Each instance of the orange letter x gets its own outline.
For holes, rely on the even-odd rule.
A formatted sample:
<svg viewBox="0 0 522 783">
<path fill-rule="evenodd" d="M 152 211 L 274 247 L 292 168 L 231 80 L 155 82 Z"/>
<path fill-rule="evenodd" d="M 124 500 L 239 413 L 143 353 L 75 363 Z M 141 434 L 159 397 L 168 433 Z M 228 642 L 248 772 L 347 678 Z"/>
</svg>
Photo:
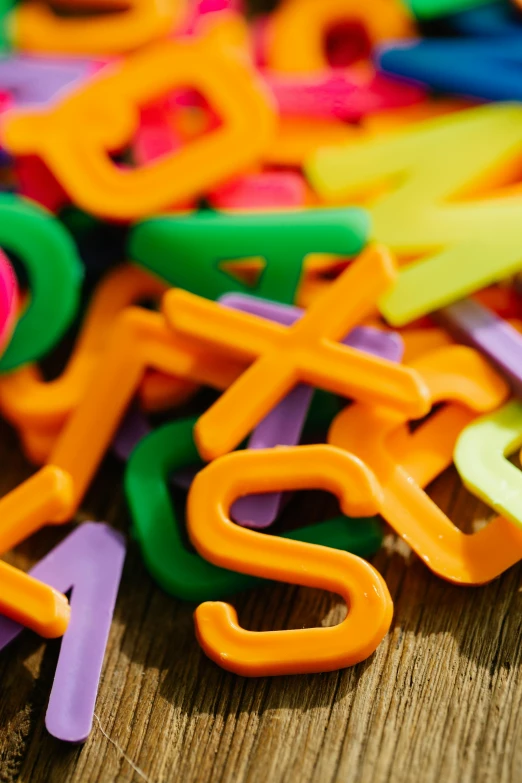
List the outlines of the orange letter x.
<svg viewBox="0 0 522 783">
<path fill-rule="evenodd" d="M 341 275 L 294 326 L 284 327 L 251 315 L 237 312 L 184 291 L 176 289 L 167 292 L 163 300 L 163 309 L 167 322 L 178 332 L 242 359 L 256 360 L 199 420 L 194 430 L 197 444 L 203 459 L 210 461 L 234 449 L 270 410 L 299 382 L 304 382 L 347 397 L 382 404 L 415 418 L 423 416 L 429 409 L 429 391 L 420 376 L 412 370 L 369 355 L 336 342 L 375 309 L 377 300 L 395 278 L 395 264 L 383 247 L 369 249 Z"/>
</svg>

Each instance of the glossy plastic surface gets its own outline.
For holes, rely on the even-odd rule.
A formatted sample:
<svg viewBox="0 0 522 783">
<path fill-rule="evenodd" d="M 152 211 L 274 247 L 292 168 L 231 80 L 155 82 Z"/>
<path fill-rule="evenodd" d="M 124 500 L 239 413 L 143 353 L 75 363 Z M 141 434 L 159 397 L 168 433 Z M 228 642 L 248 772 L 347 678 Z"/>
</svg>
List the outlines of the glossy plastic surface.
<svg viewBox="0 0 522 783">
<path fill-rule="evenodd" d="M 56 591 L 67 592 L 73 588 L 71 596 L 71 618 L 61 645 L 45 721 L 48 732 L 60 740 L 76 743 L 84 742 L 90 733 L 101 671 L 125 556 L 125 542 L 122 534 L 103 524 L 86 522 L 77 528 L 31 569 L 30 575 Z M 10 643 L 24 629 L 17 623 L 0 617 L 0 650 Z"/>
<path fill-rule="evenodd" d="M 363 3 L 353 0 L 283 0 L 271 17 L 268 38 L 267 64 L 275 70 L 285 72 L 317 72 L 329 67 L 325 46 L 327 34 L 332 27 L 341 22 L 359 22 L 366 31 L 371 44 L 394 37 L 407 36 L 412 30 L 410 18 L 400 2 L 393 0 L 373 0 Z"/>
<path fill-rule="evenodd" d="M 522 472 L 506 458 L 522 446 L 522 403 L 518 400 L 513 400 L 498 410 L 470 424 L 461 434 L 455 449 L 455 464 L 464 483 L 469 490 L 520 528 L 522 527 Z"/>
<path fill-rule="evenodd" d="M 134 524 L 133 532 L 139 543 L 148 569 L 164 590 L 181 599 L 193 601 L 215 600 L 259 584 L 259 578 L 215 566 L 187 548 L 181 527 L 182 521 L 177 519 L 169 490 L 169 479 L 173 473 L 187 467 L 203 466 L 193 439 L 193 428 L 196 418 L 179 420 L 163 426 L 146 437 L 132 453 L 125 475 L 125 489 Z M 383 538 L 377 519 L 350 519 L 346 517 L 337 518 L 315 524 L 283 535 L 287 538 L 349 551 L 362 557 L 368 557 L 378 549 Z"/>
<path fill-rule="evenodd" d="M 491 580 L 522 558 L 522 533 L 506 519 L 499 517 L 478 532 L 470 535 L 463 534 L 435 504 L 415 481 L 415 476 L 422 478 L 421 485 L 433 470 L 433 463 L 422 469 L 398 462 L 388 441 L 390 436 L 402 422 L 399 416 L 388 409 L 358 403 L 346 409 L 334 420 L 328 436 L 329 442 L 344 448 L 360 457 L 375 473 L 385 496 L 381 514 L 394 529 L 414 550 L 430 569 L 440 576 L 456 584 L 467 585 L 481 584 Z M 462 346 L 452 346 L 424 356 L 413 363 L 430 388 L 433 403 L 454 399 L 479 413 L 496 408 L 509 393 L 505 383 L 476 351 Z M 447 453 L 448 429 L 434 426 L 429 434 L 433 437 L 433 448 L 443 455 Z M 422 459 L 421 455 L 416 455 L 414 465 Z"/>
<path fill-rule="evenodd" d="M 59 466 L 71 476 L 73 481 L 74 507 L 78 506 L 105 452 L 109 447 L 126 410 L 135 395 L 146 369 L 150 367 L 175 376 L 223 390 L 242 373 L 244 365 L 212 352 L 199 348 L 195 344 L 174 335 L 160 314 L 130 307 L 121 312 L 106 339 L 106 345 L 95 366 L 80 403 L 69 418 L 54 445 L 48 460 L 50 464 Z"/>
<path fill-rule="evenodd" d="M 261 320 L 251 315 L 234 312 L 217 304 L 177 289 L 167 292 L 163 300 L 163 310 L 169 323 L 177 333 L 204 346 L 214 346 L 231 357 L 253 362 L 233 386 L 200 417 L 195 429 L 196 441 L 203 459 L 211 460 L 235 448 L 270 410 L 300 381 L 346 396 L 385 404 L 414 417 L 421 416 L 429 409 L 429 393 L 420 377 L 412 370 L 341 345 L 337 341 L 374 309 L 376 300 L 393 281 L 395 274 L 394 262 L 383 248 L 373 247 L 368 250 L 344 272 L 310 308 L 299 322 L 289 328 Z"/>
<path fill-rule="evenodd" d="M 17 279 L 13 269 L 6 255 L 0 249 L 0 355 L 6 347 L 12 335 L 15 324 L 19 306 L 19 296 Z"/>
<path fill-rule="evenodd" d="M 66 630 L 70 619 L 70 609 L 68 601 L 65 595 L 6 563 L 0 561 L 0 614 L 15 622 L 27 627 L 44 637 L 53 638 L 62 636 Z"/>
<path fill-rule="evenodd" d="M 129 257 L 173 286 L 181 288 L 209 299 L 215 299 L 227 293 L 240 292 L 288 304 L 295 303 L 296 292 L 303 275 L 305 259 L 310 253 L 330 253 L 348 257 L 358 254 L 365 246 L 369 231 L 368 217 L 364 210 L 355 208 L 339 209 L 316 209 L 273 213 L 242 215 L 202 211 L 188 216 L 172 215 L 159 216 L 137 224 L 131 231 L 129 243 Z M 255 259 L 259 261 L 259 273 L 249 282 L 241 278 L 240 273 L 247 263 Z"/>
<path fill-rule="evenodd" d="M 83 18 L 56 14 L 50 6 L 41 0 L 24 0 L 9 15 L 10 38 L 15 48 L 22 51 L 35 53 L 104 55 L 130 52 L 172 31 L 185 6 L 184 0 L 131 0 L 125 4 L 125 8 L 87 16 Z"/>
<path fill-rule="evenodd" d="M 31 291 L 30 303 L 17 323 L 11 341 L 0 361 L 0 371 L 4 372 L 12 370 L 24 363 L 37 360 L 48 352 L 63 334 L 76 314 L 83 275 L 83 268 L 72 240 L 58 220 L 32 203 L 12 194 L 0 194 L 0 247 L 13 252 L 25 267 Z"/>
<path fill-rule="evenodd" d="M 386 244 L 408 263 L 400 271 L 397 283 L 380 301 L 380 310 L 391 324 L 402 325 L 459 299 L 518 270 L 522 265 L 522 253 L 519 241 L 519 219 L 521 202 L 520 192 L 489 193 L 515 178 L 522 148 L 522 109 L 516 105 L 488 105 L 433 119 L 396 132 L 352 143 L 348 146 L 320 150 L 312 157 L 307 168 L 315 190 L 328 201 L 349 203 L 362 198 L 371 199 L 369 209 L 373 223 L 373 238 Z"/>
<path fill-rule="evenodd" d="M 359 460 L 339 449 L 321 445 L 257 451 L 245 451 L 227 455 L 212 463 L 199 473 L 192 485 L 187 504 L 188 531 L 191 541 L 201 555 L 214 564 L 256 576 L 332 591 L 341 595 L 349 607 L 346 619 L 335 627 L 252 633 L 239 626 L 235 610 L 229 604 L 209 602 L 201 604 L 195 612 L 196 633 L 205 653 L 220 666 L 242 676 L 258 676 L 329 671 L 355 664 L 371 655 L 388 631 L 392 615 L 392 603 L 384 580 L 371 565 L 349 553 L 298 541 L 270 536 L 237 526 L 229 519 L 228 510 L 238 496 L 252 492 L 318 487 L 336 493 L 345 514 L 368 515 L 379 511 L 380 489 L 372 474 Z"/>
<path fill-rule="evenodd" d="M 509 380 L 518 397 L 522 395 L 522 335 L 514 327 L 479 303 L 470 299 L 466 299 L 444 308 L 435 315 L 436 321 L 442 325 L 461 342 L 467 343 L 480 350 L 482 354 L 489 358 Z"/>
<path fill-rule="evenodd" d="M 0 499 L 0 554 L 12 548 L 49 522 L 62 522 L 70 518 L 72 511 L 73 490 L 71 478 L 67 473 L 52 465 L 43 468 Z"/>
<path fill-rule="evenodd" d="M 299 443 L 313 396 L 314 389 L 304 384 L 299 384 L 276 406 L 267 415 L 254 430 L 248 441 L 248 448 L 258 449 L 284 445 L 295 445 Z M 233 505 L 231 511 L 232 518 L 241 525 L 257 529 L 265 528 L 274 522 L 280 509 L 283 497 L 282 493 L 265 493 L 261 495 L 240 497 Z M 398 335 L 381 331 L 371 327 L 356 327 L 342 340 L 344 344 L 391 361 L 398 362 L 402 359 L 403 345 Z M 303 317 L 303 311 L 297 308 L 277 304 L 269 301 L 237 294 L 228 294 L 221 298 L 222 303 L 237 310 L 251 313 L 288 326 Z"/>
<path fill-rule="evenodd" d="M 438 91 L 493 101 L 522 101 L 522 88 L 519 77 L 522 64 L 522 28 L 520 35 L 507 37 L 500 42 L 495 38 L 462 39 L 458 38 L 420 40 L 406 46 L 400 41 L 397 46 L 389 45 L 383 47 L 378 56 L 378 63 L 384 72 L 414 81 Z"/>
<path fill-rule="evenodd" d="M 201 195 L 257 161 L 272 139 L 275 119 L 270 97 L 263 84 L 246 60 L 231 47 L 218 48 L 205 38 L 166 40 L 157 42 L 108 67 L 96 78 L 86 82 L 82 88 L 37 111 L 14 112 L 4 118 L 3 143 L 15 155 L 37 154 L 41 157 L 77 206 L 100 217 L 124 220 L 134 220 Z M 219 115 L 222 125 L 165 157 L 138 168 L 126 168 L 111 162 L 110 153 L 130 142 L 137 125 L 139 107 L 179 87 L 189 86 L 201 92 Z"/>
<path fill-rule="evenodd" d="M 159 299 L 166 289 L 163 283 L 140 269 L 128 265 L 117 268 L 106 275 L 94 293 L 77 340 L 65 369 L 59 377 L 51 382 L 43 380 L 37 367 L 29 365 L 0 378 L 0 408 L 3 415 L 19 428 L 26 447 L 39 443 L 39 448 L 30 450 L 33 456 L 46 458 L 64 423 L 79 403 L 105 345 L 108 333 L 118 315 L 124 308 L 141 299 L 155 298 Z M 181 380 L 170 379 L 170 401 L 174 402 L 177 395 L 181 400 L 193 386 Z"/>
</svg>

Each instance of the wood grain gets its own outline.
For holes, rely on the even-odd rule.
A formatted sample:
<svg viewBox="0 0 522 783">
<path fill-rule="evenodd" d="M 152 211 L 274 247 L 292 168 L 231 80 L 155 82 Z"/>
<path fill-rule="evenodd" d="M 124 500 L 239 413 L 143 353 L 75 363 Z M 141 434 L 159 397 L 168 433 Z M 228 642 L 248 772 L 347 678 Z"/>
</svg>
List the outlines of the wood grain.
<svg viewBox="0 0 522 783">
<path fill-rule="evenodd" d="M 45 711 L 59 649 L 59 641 L 43 643 L 27 632 L 0 655 L 0 780 L 37 783 L 133 781 L 219 783 L 337 782 L 368 783 L 419 781 L 455 783 L 522 780 L 521 667 L 521 618 L 520 566 L 484 588 L 456 588 L 433 576 L 407 547 L 390 533 L 374 562 L 387 581 L 396 607 L 390 634 L 368 661 L 351 669 L 328 674 L 247 680 L 222 671 L 202 655 L 194 638 L 191 606 L 166 596 L 149 577 L 135 544 L 131 542 L 104 665 L 93 730 L 84 747 L 69 747 L 49 737 L 44 727 Z M 287 628 L 339 622 L 345 610 L 336 596 L 294 586 L 274 585 L 239 596 L 236 601 L 242 623 L 253 629 Z M 80 517 L 108 521 L 119 529 L 128 530 L 128 516 L 121 487 L 122 467 L 108 457 L 88 496 Z M 431 487 L 431 494 L 463 530 L 488 518 L 488 510 L 463 490 L 455 473 L 449 470 Z M 0 492 L 5 492 L 31 473 L 8 426 L 0 426 L 0 441 L 4 467 Z M 70 526 L 45 529 L 6 558 L 26 569 L 69 531 Z M 296 498 L 286 515 L 292 523 L 320 514 L 324 496 Z"/>
</svg>

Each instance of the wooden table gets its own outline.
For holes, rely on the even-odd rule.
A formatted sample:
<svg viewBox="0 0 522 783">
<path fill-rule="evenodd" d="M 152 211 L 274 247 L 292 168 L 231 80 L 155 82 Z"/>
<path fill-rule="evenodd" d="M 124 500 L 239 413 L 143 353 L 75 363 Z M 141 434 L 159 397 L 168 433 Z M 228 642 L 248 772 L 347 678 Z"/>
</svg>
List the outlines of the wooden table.
<svg viewBox="0 0 522 783">
<path fill-rule="evenodd" d="M 36 783 L 135 781 L 266 783 L 358 783 L 411 782 L 478 783 L 522 780 L 521 663 L 522 597 L 519 566 L 483 589 L 455 588 L 432 575 L 390 532 L 374 562 L 387 581 L 396 608 L 390 634 L 370 659 L 352 669 L 320 675 L 245 680 L 220 670 L 201 653 L 194 637 L 191 606 L 164 595 L 147 573 L 136 545 L 131 541 L 109 641 L 91 736 L 84 747 L 70 747 L 47 736 L 43 721 L 59 649 L 59 640 L 45 643 L 27 632 L 0 655 L 0 780 Z M 345 611 L 335 595 L 283 585 L 265 587 L 237 597 L 241 623 L 252 629 L 279 629 L 337 623 Z M 107 459 L 85 502 L 78 520 L 97 519 L 128 531 L 129 521 L 121 484 L 122 468 L 112 457 Z M 474 520 L 486 520 L 490 512 L 462 489 L 456 474 L 450 470 L 431 487 L 431 494 L 456 523 L 469 531 Z M 3 459 L 2 494 L 30 474 L 11 429 L 0 424 Z M 44 530 L 6 558 L 25 569 L 41 557 L 72 528 L 68 526 Z M 294 523 L 324 514 L 324 497 L 297 497 L 285 515 Z"/>
</svg>

